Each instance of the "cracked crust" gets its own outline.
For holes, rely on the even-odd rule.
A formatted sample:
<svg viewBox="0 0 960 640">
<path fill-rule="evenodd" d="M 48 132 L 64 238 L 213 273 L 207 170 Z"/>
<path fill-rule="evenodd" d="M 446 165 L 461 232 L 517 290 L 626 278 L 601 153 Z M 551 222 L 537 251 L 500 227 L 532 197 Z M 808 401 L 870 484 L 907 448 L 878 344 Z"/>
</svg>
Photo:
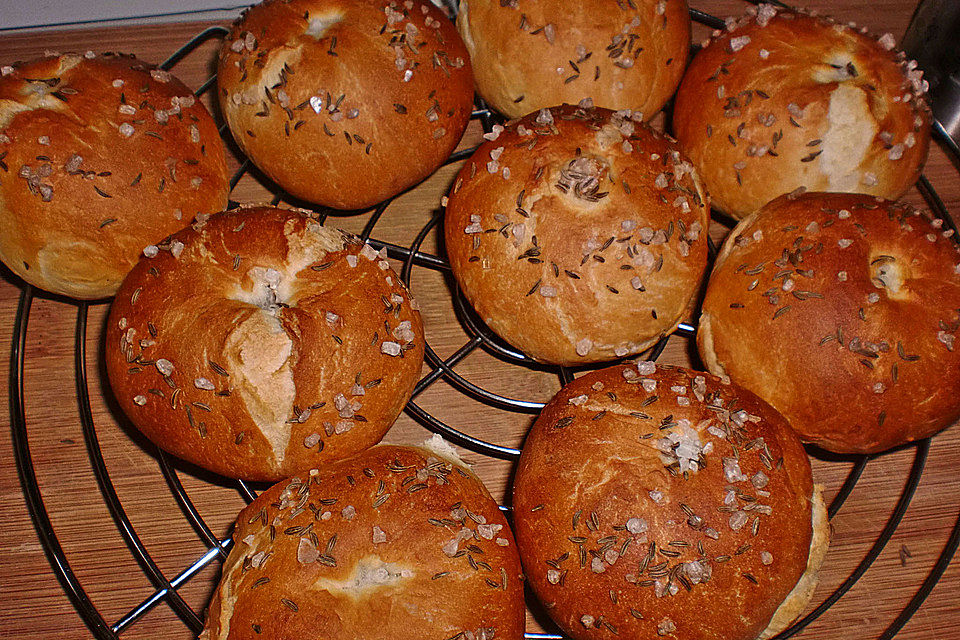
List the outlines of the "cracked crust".
<svg viewBox="0 0 960 640">
<path fill-rule="evenodd" d="M 830 19 L 763 5 L 738 20 L 729 20 L 727 30 L 717 32 L 691 62 L 678 91 L 673 116 L 674 131 L 684 151 L 697 166 L 717 208 L 739 220 L 780 195 L 804 190 L 865 193 L 895 200 L 917 181 L 930 145 L 930 114 L 924 98 L 926 84 L 915 64 L 896 51 L 890 34 L 876 38 Z"/>
<path fill-rule="evenodd" d="M 91 54 L 56 55 L 4 68 L 0 83 L 0 192 L 0 258 L 18 276 L 43 290 L 85 300 L 112 296 L 144 247 L 182 228 L 197 215 L 221 211 L 227 204 L 228 185 L 223 145 L 212 117 L 187 87 L 168 73 L 127 55 Z"/>
<path fill-rule="evenodd" d="M 512 533 L 497 505 L 474 474 L 451 458 L 438 456 L 430 449 L 381 445 L 318 470 L 306 471 L 265 491 L 239 515 L 233 536 L 234 546 L 224 564 L 222 580 L 212 599 L 201 640 L 259 640 L 263 638 L 324 638 L 330 640 L 360 640 L 471 637 L 477 640 L 522 640 L 524 627 L 523 583 L 520 562 Z"/>
<path fill-rule="evenodd" d="M 125 280 L 111 309 L 106 336 L 107 370 L 115 396 L 135 425 L 160 447 L 216 473 L 253 480 L 276 480 L 309 466 L 349 456 L 378 442 L 402 410 L 420 373 L 424 346 L 421 320 L 415 302 L 383 256 L 353 236 L 322 226 L 309 214 L 263 207 L 242 209 L 213 216 L 153 247 Z"/>
<path fill-rule="evenodd" d="M 254 163 L 286 191 L 299 198 L 340 209 L 356 209 L 376 204 L 423 180 L 446 160 L 461 138 L 473 109 L 473 79 L 469 57 L 452 21 L 428 1 L 409 2 L 345 0 L 267 0 L 250 8 L 234 25 L 220 52 L 218 71 L 220 103 L 235 140 Z"/>
<path fill-rule="evenodd" d="M 865 195 L 811 193 L 795 198 L 781 197 L 743 221 L 730 233 L 710 278 L 704 299 L 698 345 L 703 360 L 714 373 L 723 372 L 776 407 L 803 439 L 831 451 L 843 453 L 874 453 L 927 437 L 954 423 L 960 416 L 960 354 L 954 345 L 960 322 L 960 250 L 943 222 L 912 208 Z"/>
<path fill-rule="evenodd" d="M 535 360 L 572 365 L 603 361 L 639 353 L 676 328 L 694 298 L 706 269 L 709 200 L 691 164 L 680 155 L 671 139 L 644 126 L 631 111 L 618 112 L 587 106 L 566 105 L 530 115 L 490 134 L 459 173 L 448 199 L 444 224 L 445 244 L 453 272 L 469 301 L 492 330 Z"/>
</svg>

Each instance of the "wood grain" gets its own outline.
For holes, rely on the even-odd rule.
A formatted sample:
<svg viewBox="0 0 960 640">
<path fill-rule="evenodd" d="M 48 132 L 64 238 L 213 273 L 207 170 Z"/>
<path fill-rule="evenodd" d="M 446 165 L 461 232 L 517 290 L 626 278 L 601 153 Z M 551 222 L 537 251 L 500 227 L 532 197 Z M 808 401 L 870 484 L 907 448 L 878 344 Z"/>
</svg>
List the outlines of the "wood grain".
<svg viewBox="0 0 960 640">
<path fill-rule="evenodd" d="M 156 589 L 126 545 L 101 496 L 84 441 L 74 380 L 74 337 L 78 306 L 39 293 L 32 304 L 25 346 L 24 397 L 33 467 L 56 533 L 71 566 L 96 607 L 110 623 L 118 621 Z M 861 580 L 798 638 L 878 638 L 929 574 L 960 512 L 960 429 L 954 427 L 934 439 L 917 492 L 895 534 Z M 135 530 L 164 575 L 171 579 L 207 551 L 207 546 L 183 515 L 162 474 L 156 450 L 127 424 L 103 384 L 101 345 L 106 304 L 90 306 L 85 339 L 87 376 L 93 421 L 111 483 Z M 91 635 L 53 574 L 29 517 L 13 460 L 8 399 L 4 395 L 0 439 L 0 522 L 0 636 L 75 639 Z M 917 449 L 910 447 L 871 459 L 854 491 L 832 523 L 834 537 L 816 602 L 822 601 L 847 578 L 874 543 L 900 496 Z M 121 50 L 158 63 L 209 22 L 7 35 L 0 41 L 0 64 L 35 56 L 46 50 Z M 461 431 L 518 448 L 533 415 L 507 412 L 476 402 L 441 380 L 415 399 L 420 406 Z M 510 397 L 544 402 L 560 387 L 556 374 L 513 365 L 477 348 L 455 368 L 472 383 Z M 444 359 L 470 340 L 453 312 L 451 281 L 447 274 L 416 267 L 411 288 L 421 303 L 429 342 Z M 434 213 L 457 168 L 450 165 L 392 203 L 376 227 L 374 237 L 408 246 Z M 244 499 L 232 483 L 172 460 L 178 478 L 214 534 L 225 537 Z M 960 562 L 953 561 L 928 600 L 897 637 L 902 639 L 959 637 Z M 854 20 L 878 32 L 904 33 L 914 6 L 906 0 L 817 0 L 807 5 L 845 20 Z M 164 602 L 126 629 L 124 638 L 192 638 L 186 623 Z M 960 186 L 956 168 L 938 148 L 933 150 L 926 172 L 952 212 L 960 212 Z M 194 88 L 209 77 L 218 40 L 214 37 L 176 65 L 174 72 Z M 0 281 L 0 344 L 10 344 L 21 284 L 5 270 Z M 219 565 L 213 561 L 178 591 L 189 606 L 201 616 L 218 576 Z M 512 463 L 464 452 L 496 497 L 505 498 Z M 853 465 L 850 461 L 813 457 L 815 475 L 832 498 Z M 385 439 L 392 443 L 418 443 L 429 433 L 408 415 L 403 415 Z M 266 201 L 272 196 L 252 173 L 239 182 L 232 198 L 244 202 Z M 692 5 L 720 16 L 741 11 L 745 3 L 734 0 L 697 0 Z M 675 336 L 661 360 L 692 364 L 690 342 Z M 335 217 L 329 224 L 360 232 L 369 216 Z M 473 123 L 462 146 L 475 145 L 480 129 Z M 424 251 L 438 252 L 436 231 L 425 239 Z M 720 239 L 727 229 L 714 223 L 711 233 Z M 527 630 L 540 630 L 538 621 L 531 616 Z M 918 192 L 906 198 L 919 204 Z M 708 32 L 697 28 L 696 40 Z"/>
</svg>

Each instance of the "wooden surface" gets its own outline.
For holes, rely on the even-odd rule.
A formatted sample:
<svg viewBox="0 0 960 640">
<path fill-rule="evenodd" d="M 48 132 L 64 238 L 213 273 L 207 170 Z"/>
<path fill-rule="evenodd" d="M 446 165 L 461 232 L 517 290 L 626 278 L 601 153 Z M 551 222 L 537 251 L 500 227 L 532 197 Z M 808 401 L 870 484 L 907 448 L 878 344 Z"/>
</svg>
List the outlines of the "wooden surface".
<svg viewBox="0 0 960 640">
<path fill-rule="evenodd" d="M 111 624 L 155 591 L 123 541 L 100 495 L 84 443 L 73 376 L 76 305 L 40 295 L 33 302 L 26 339 L 25 396 L 30 448 L 43 498 L 68 561 L 97 608 Z M 849 592 L 799 638 L 878 638 L 931 570 L 960 511 L 960 427 L 935 437 L 919 487 L 902 523 L 871 568 Z M 148 550 L 167 577 L 174 577 L 208 549 L 183 516 L 159 470 L 155 450 L 123 420 L 103 382 L 100 342 L 106 305 L 91 306 L 86 338 L 88 375 L 93 417 L 105 463 L 121 503 Z M 90 633 L 55 579 L 27 511 L 13 459 L 9 406 L 4 406 L 0 442 L 0 638 L 90 638 Z M 850 575 L 884 526 L 902 490 L 916 451 L 913 446 L 872 459 L 847 503 L 832 522 L 834 538 L 815 601 L 820 602 Z M 0 38 L 0 64 L 35 56 L 46 50 L 120 50 L 158 63 L 203 27 L 199 23 L 9 35 Z M 416 398 L 423 408 L 467 433 L 517 447 L 533 417 L 500 411 L 473 401 L 441 381 Z M 554 374 L 513 366 L 477 349 L 456 370 L 475 383 L 511 397 L 545 401 L 560 387 Z M 428 340 L 442 357 L 448 356 L 468 340 L 452 311 L 450 281 L 440 273 L 417 267 L 411 285 L 423 308 Z M 377 226 L 373 236 L 407 246 L 437 207 L 456 167 L 445 167 L 421 186 L 395 200 Z M 907 624 L 897 638 L 960 638 L 960 561 L 954 560 L 921 610 Z M 225 536 L 244 500 L 232 483 L 174 462 L 189 495 L 217 536 Z M 914 3 L 906 0 L 816 2 L 819 11 L 900 36 L 908 24 Z M 124 632 L 124 638 L 191 638 L 190 630 L 163 602 Z M 956 167 L 935 147 L 925 171 L 957 218 L 960 213 L 960 185 Z M 175 67 L 174 72 L 194 88 L 208 77 L 218 40 L 204 44 Z M 0 344 L 10 345 L 20 287 L 6 271 L 0 278 Z M 465 452 L 496 498 L 503 499 L 512 464 Z M 201 615 L 218 575 L 219 565 L 214 561 L 179 590 L 182 597 Z M 815 476 L 833 497 L 852 465 L 850 461 L 813 458 Z M 385 438 L 391 443 L 417 443 L 429 433 L 405 414 Z M 236 201 L 268 200 L 270 194 L 250 175 L 232 193 Z M 674 336 L 661 361 L 689 364 L 690 342 Z M 699 0 L 692 5 L 721 16 L 741 11 L 743 2 Z M 330 223 L 359 232 L 365 216 L 333 218 Z M 478 129 L 473 123 L 463 144 L 474 144 Z M 424 247 L 436 251 L 436 233 L 430 234 Z M 713 235 L 720 238 L 726 229 L 714 224 Z M 540 629 L 531 617 L 527 630 Z M 915 191 L 907 199 L 921 202 Z"/>
</svg>

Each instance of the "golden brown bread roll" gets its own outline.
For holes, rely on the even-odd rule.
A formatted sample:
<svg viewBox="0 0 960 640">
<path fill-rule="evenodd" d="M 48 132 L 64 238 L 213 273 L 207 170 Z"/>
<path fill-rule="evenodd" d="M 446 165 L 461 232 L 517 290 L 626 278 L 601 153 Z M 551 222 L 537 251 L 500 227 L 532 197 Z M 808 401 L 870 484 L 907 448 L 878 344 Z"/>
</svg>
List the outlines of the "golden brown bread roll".
<svg viewBox="0 0 960 640">
<path fill-rule="evenodd" d="M 866 193 L 894 200 L 916 182 L 927 155 L 930 139 L 930 115 L 923 96 L 927 86 L 915 64 L 894 49 L 895 41 L 888 33 L 878 40 L 832 20 L 762 5 L 717 34 L 693 59 L 678 91 L 673 116 L 673 128 L 683 150 L 697 166 L 716 207 L 738 219 L 753 212 L 777 196 L 799 190 Z"/>
<path fill-rule="evenodd" d="M 268 0 L 247 10 L 224 41 L 219 57 L 218 78 L 221 105 L 235 139 L 250 159 L 283 189 L 301 199 L 341 209 L 355 209 L 375 204 L 415 184 L 437 169 L 460 141 L 473 107 L 472 75 L 468 55 L 453 23 L 437 7 L 421 0 Z"/>
<path fill-rule="evenodd" d="M 124 281 L 111 308 L 106 335 L 106 365 L 114 395 L 135 426 L 160 447 L 198 465 L 224 475 L 256 480 L 275 480 L 315 465 L 346 457 L 377 443 L 401 412 L 421 371 L 424 346 L 422 323 L 415 302 L 383 256 L 357 238 L 320 225 L 311 214 L 262 207 L 222 213 L 196 223 L 157 246 L 152 246 Z"/>
<path fill-rule="evenodd" d="M 304 472 L 269 489 L 240 513 L 233 536 L 235 545 L 224 566 L 221 583 L 211 603 L 202 640 L 259 640 L 263 638 L 322 638 L 330 640 L 418 639 L 521 640 L 524 627 L 524 604 L 520 562 L 511 531 L 499 509 L 478 478 L 446 451 L 382 445 L 319 470 Z"/>
<path fill-rule="evenodd" d="M 547 405 L 527 436 L 516 475 L 513 495 L 515 531 L 527 580 L 560 628 L 573 639 L 672 638 L 679 640 L 751 640 L 780 631 L 803 610 L 809 600 L 827 544 L 828 525 L 822 499 L 812 483 L 810 463 L 798 439 L 781 415 L 751 393 L 709 374 L 642 361 L 591 372 L 566 385 Z"/>
<path fill-rule="evenodd" d="M 0 259 L 24 281 L 51 292 L 86 300 L 112 296 L 144 246 L 158 241 L 189 223 L 197 213 L 210 213 L 226 207 L 228 188 L 223 145 L 213 119 L 188 88 L 167 72 L 129 56 L 83 54 L 56 55 L 0 69 Z"/>
<path fill-rule="evenodd" d="M 676 328 L 696 293 L 706 268 L 709 201 L 692 165 L 679 154 L 672 140 L 636 121 L 635 113 L 568 105 L 535 113 L 492 132 L 458 174 L 446 206 L 445 239 L 451 268 L 466 296 L 492 330 L 536 360 L 561 364 L 584 364 L 639 353 Z"/>
<path fill-rule="evenodd" d="M 703 360 L 713 373 L 726 374 L 776 407 L 804 440 L 840 453 L 871 453 L 930 436 L 960 418 L 960 357 L 954 345 L 960 317 L 960 252 L 942 222 L 904 206 L 862 195 L 810 193 L 795 199 L 781 197 L 742 221 L 728 236 L 709 281 L 698 333 L 698 343 Z"/>
<path fill-rule="evenodd" d="M 510 118 L 516 118 L 536 110 L 565 103 L 575 104 L 589 97 L 598 106 L 614 109 L 633 109 L 649 119 L 658 112 L 674 92 L 683 73 L 689 50 L 691 25 L 686 0 L 642 0 L 618 1 L 616 6 L 608 0 L 591 0 L 572 2 L 565 0 L 460 0 L 457 26 L 470 53 L 478 93 L 494 108 Z"/>
</svg>

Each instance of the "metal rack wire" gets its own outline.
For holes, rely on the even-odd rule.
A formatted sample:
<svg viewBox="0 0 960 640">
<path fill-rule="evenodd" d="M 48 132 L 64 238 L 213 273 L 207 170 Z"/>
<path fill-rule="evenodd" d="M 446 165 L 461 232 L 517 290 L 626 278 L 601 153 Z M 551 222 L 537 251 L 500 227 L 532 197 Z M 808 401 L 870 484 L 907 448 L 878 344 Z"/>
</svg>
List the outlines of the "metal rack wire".
<svg viewBox="0 0 960 640">
<path fill-rule="evenodd" d="M 115 622 L 107 621 L 94 604 L 73 570 L 54 529 L 38 485 L 30 451 L 24 394 L 24 368 L 26 336 L 34 293 L 28 284 L 22 291 L 14 323 L 9 386 L 12 432 L 16 463 L 28 509 L 45 552 L 65 592 L 97 639 L 116 639 L 159 603 L 167 603 L 194 634 L 202 629 L 202 616 L 185 602 L 177 590 L 209 564 L 224 561 L 233 541 L 218 536 L 208 525 L 183 486 L 172 463 L 161 450 L 154 450 L 170 491 L 193 528 L 208 550 L 173 577 L 167 577 L 151 556 L 121 504 L 104 460 L 92 414 L 86 369 L 87 311 L 92 303 L 77 302 L 74 375 L 84 440 L 99 489 L 117 528 L 154 589 Z M 479 386 L 456 371 L 456 366 L 475 350 L 483 349 L 502 360 L 522 367 L 545 368 L 490 333 L 457 291 L 453 299 L 453 309 L 468 335 L 468 341 L 443 360 L 428 343 L 425 360 L 432 370 L 417 383 L 406 412 L 424 427 L 476 453 L 507 460 L 517 459 L 520 450 L 479 439 L 439 420 L 415 401 L 419 395 L 441 379 L 473 400 L 506 411 L 535 414 L 544 404 L 505 396 Z M 836 603 L 867 572 L 896 531 L 920 481 L 930 448 L 929 439 L 915 444 L 913 461 L 905 485 L 883 529 L 847 579 L 812 611 L 776 638 L 784 639 L 796 635 Z M 387 201 L 375 207 L 361 235 L 377 249 L 385 248 L 391 258 L 402 261 L 401 278 L 410 285 L 415 268 L 443 271 L 450 269 L 444 257 L 422 250 L 423 243 L 440 221 L 440 212 L 432 216 L 408 247 L 385 242 L 372 237 L 377 224 L 391 202 Z M 892 639 L 925 600 L 946 569 L 960 543 L 960 522 L 958 518 L 935 564 L 906 605 L 879 636 L 878 640 Z M 871 458 L 860 455 L 827 510 L 833 519 L 855 487 Z M 229 31 L 222 27 L 212 27 L 196 35 L 160 66 L 168 70 L 210 39 L 222 37 Z M 927 179 L 922 177 L 917 187 L 935 213 L 955 229 L 948 211 Z M 722 20 L 691 9 L 693 19 L 715 29 L 724 26 Z M 488 132 L 496 117 L 481 105 L 474 113 Z M 244 481 L 233 481 L 236 489 L 248 503 L 257 495 Z M 545 367 L 557 375 L 561 384 L 571 381 L 573 373 L 564 367 Z M 680 340 L 694 337 L 696 327 L 685 322 L 675 334 Z M 252 168 L 247 159 L 230 181 L 231 189 Z M 656 360 L 670 338 L 663 338 L 646 356 Z M 564 638 L 552 633 L 526 633 L 526 637 L 547 640 Z M 468 158 L 473 148 L 452 155 L 448 164 Z M 212 77 L 195 92 L 199 96 L 215 85 Z M 285 195 L 277 191 L 272 203 L 279 203 Z M 230 137 L 223 126 L 220 134 Z"/>
</svg>

